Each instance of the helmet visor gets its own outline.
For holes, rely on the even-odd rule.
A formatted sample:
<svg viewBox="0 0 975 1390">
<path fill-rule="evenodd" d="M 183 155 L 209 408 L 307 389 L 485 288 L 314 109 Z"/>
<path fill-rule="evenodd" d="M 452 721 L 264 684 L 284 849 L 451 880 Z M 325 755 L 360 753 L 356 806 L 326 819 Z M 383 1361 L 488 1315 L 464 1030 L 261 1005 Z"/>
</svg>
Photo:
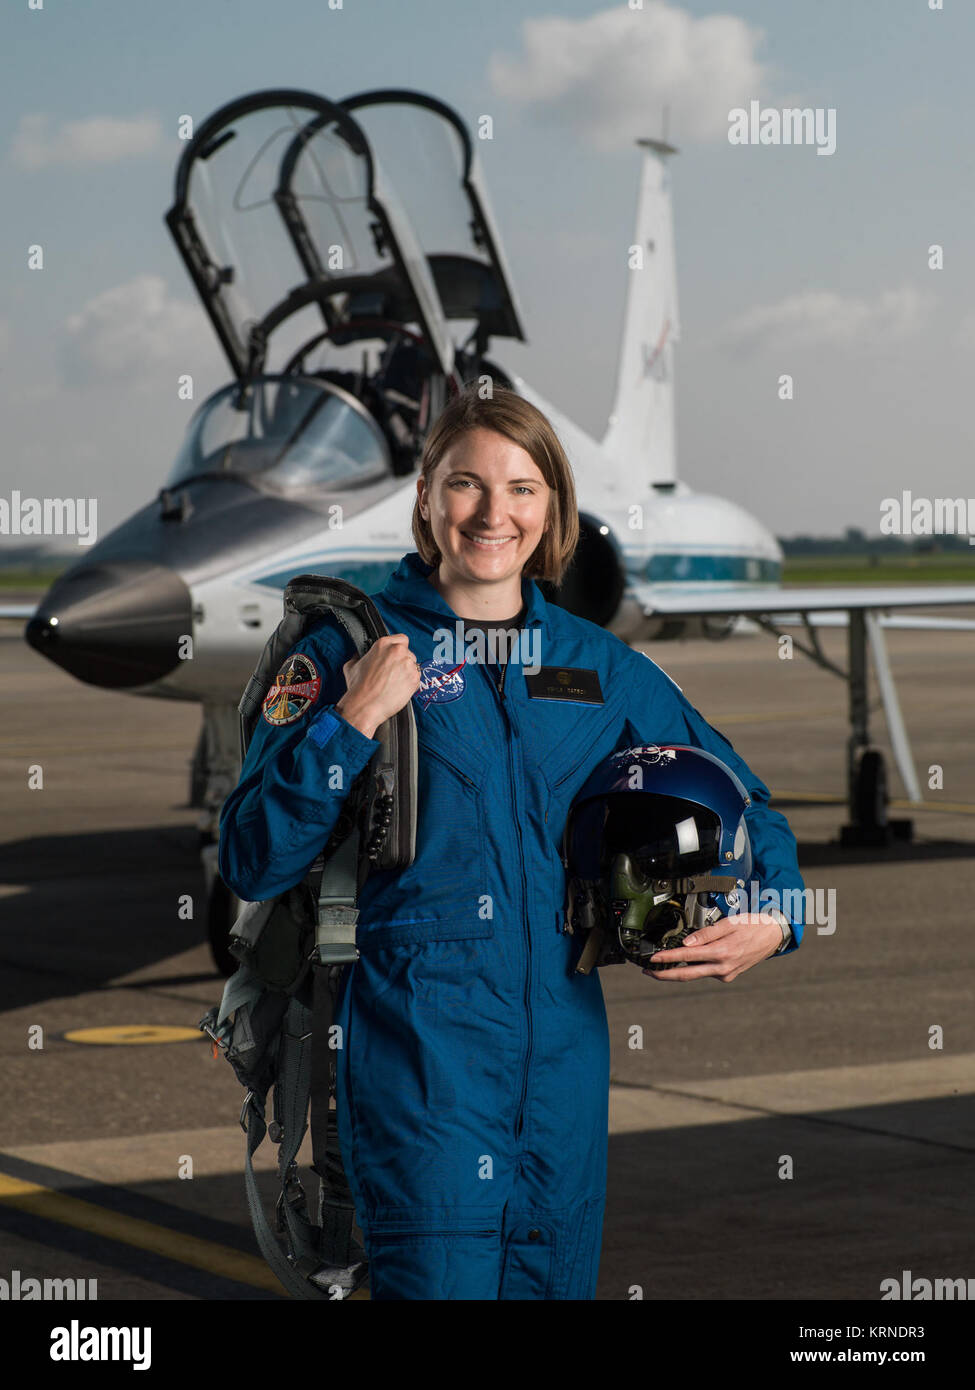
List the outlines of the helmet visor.
<svg viewBox="0 0 975 1390">
<path fill-rule="evenodd" d="M 696 803 L 673 797 L 654 795 L 642 796 L 623 793 L 608 795 L 604 801 L 605 814 L 600 855 L 600 873 L 606 875 L 618 853 L 628 854 L 633 864 L 647 878 L 670 879 L 708 872 L 719 863 L 721 824 L 716 813 Z"/>
</svg>

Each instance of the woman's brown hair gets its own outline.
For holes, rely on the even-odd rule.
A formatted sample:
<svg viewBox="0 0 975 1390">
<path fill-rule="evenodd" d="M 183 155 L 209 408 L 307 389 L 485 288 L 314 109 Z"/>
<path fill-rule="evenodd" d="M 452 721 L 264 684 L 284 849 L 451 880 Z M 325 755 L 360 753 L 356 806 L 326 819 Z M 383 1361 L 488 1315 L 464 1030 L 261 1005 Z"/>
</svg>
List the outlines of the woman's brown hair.
<svg viewBox="0 0 975 1390">
<path fill-rule="evenodd" d="M 487 429 L 504 436 L 529 454 L 552 492 L 549 502 L 548 527 L 523 569 L 523 577 L 548 580 L 558 585 L 578 543 L 579 531 L 577 502 L 571 467 L 556 432 L 544 414 L 513 390 L 493 385 L 491 394 L 482 396 L 478 384 L 471 384 L 450 401 L 433 425 L 426 440 L 419 469 L 429 490 L 433 473 L 447 451 L 461 436 L 475 429 Z M 421 516 L 418 498 L 413 510 L 412 531 L 419 555 L 427 564 L 438 565 L 442 557 L 434 539 L 430 522 Z"/>
</svg>

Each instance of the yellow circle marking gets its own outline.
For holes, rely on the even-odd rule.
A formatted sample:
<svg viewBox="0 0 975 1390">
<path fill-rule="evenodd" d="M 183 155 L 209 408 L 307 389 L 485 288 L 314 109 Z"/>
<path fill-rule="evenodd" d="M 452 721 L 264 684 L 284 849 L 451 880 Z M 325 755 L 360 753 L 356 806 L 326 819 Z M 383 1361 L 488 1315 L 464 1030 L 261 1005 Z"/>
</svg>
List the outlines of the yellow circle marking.
<svg viewBox="0 0 975 1390">
<path fill-rule="evenodd" d="M 147 1025 L 125 1025 L 123 1026 L 99 1027 L 68 1031 L 63 1036 L 65 1040 L 76 1043 L 102 1045 L 133 1045 L 171 1043 L 204 1038 L 198 1029 L 173 1026 Z"/>
</svg>

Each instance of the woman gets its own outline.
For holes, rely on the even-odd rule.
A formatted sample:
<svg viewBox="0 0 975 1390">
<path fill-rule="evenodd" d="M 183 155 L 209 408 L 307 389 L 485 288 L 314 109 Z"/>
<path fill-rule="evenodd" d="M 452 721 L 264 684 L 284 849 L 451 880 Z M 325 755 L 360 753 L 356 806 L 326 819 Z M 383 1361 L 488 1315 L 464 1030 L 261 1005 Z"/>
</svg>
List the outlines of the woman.
<svg viewBox="0 0 975 1390">
<path fill-rule="evenodd" d="M 371 874 L 359 896 L 358 961 L 346 971 L 339 1002 L 338 1115 L 343 1155 L 368 1253 L 373 1299 L 591 1299 L 595 1296 L 606 1180 L 609 1056 L 607 1025 L 598 973 L 574 974 L 581 943 L 565 930 L 560 842 L 570 804 L 592 768 L 613 751 L 644 743 L 691 743 L 716 754 L 744 781 L 753 800 L 747 814 L 760 887 L 801 889 L 794 839 L 783 817 L 767 809 L 768 790 L 653 662 L 604 630 L 546 602 L 532 577 L 559 581 L 578 540 L 577 506 L 568 460 L 545 416 L 513 392 L 496 389 L 491 400 L 466 391 L 447 406 L 425 443 L 413 520 L 416 544 L 375 600 L 390 633 L 356 661 L 339 625 L 323 624 L 288 656 L 302 668 L 301 701 L 267 703 L 237 786 L 223 811 L 219 861 L 225 881 L 244 899 L 268 898 L 299 880 L 330 832 L 351 782 L 377 749 L 376 727 L 413 699 L 420 747 L 418 851 L 409 869 Z M 668 984 L 709 975 L 727 981 L 783 948 L 784 927 L 764 913 L 723 920 L 695 934 L 695 943 L 653 958 L 682 965 L 650 974 Z M 521 634 L 508 654 L 486 640 L 498 626 Z"/>
</svg>

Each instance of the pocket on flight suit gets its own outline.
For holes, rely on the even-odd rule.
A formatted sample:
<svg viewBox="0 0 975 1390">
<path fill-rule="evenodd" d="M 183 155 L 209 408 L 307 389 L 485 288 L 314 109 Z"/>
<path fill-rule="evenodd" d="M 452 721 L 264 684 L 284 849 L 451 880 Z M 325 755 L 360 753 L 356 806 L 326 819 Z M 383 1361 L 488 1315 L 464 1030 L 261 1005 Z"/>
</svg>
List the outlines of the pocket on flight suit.
<svg viewBox="0 0 975 1390">
<path fill-rule="evenodd" d="M 594 1300 L 601 1254 L 605 1196 L 600 1196 L 584 1204 L 579 1213 L 577 1224 L 567 1223 L 560 1235 L 560 1256 L 556 1277 L 556 1297 L 567 1300 Z"/>
<path fill-rule="evenodd" d="M 505 1300 L 544 1300 L 553 1297 L 551 1288 L 553 1261 L 558 1237 L 556 1227 L 549 1222 L 520 1218 L 506 1233 L 502 1276 L 499 1297 Z"/>
<path fill-rule="evenodd" d="M 485 849 L 484 784 L 487 758 L 475 748 L 466 744 L 448 752 L 427 735 L 418 737 L 419 757 L 416 853 L 413 863 L 401 871 L 372 873 L 359 896 L 360 915 L 356 941 L 362 951 L 423 943 L 492 938 L 495 929 L 483 906 L 489 888 Z"/>
<path fill-rule="evenodd" d="M 546 799 L 545 820 L 550 836 L 553 891 L 559 903 L 565 905 L 565 872 L 560 855 L 562 833 L 572 800 L 594 767 L 614 750 L 618 738 L 616 701 L 596 712 L 595 728 L 582 725 L 580 742 L 558 743 L 538 764 L 544 781 Z"/>
<path fill-rule="evenodd" d="M 551 796 L 557 799 L 565 797 L 570 801 L 589 774 L 601 761 L 617 749 L 624 733 L 627 692 L 623 686 L 605 690 L 605 704 L 599 705 L 566 703 L 556 723 L 546 720 L 549 735 L 544 742 L 551 748 L 540 760 L 539 766 Z M 540 709 L 544 706 L 559 707 L 561 702 L 529 701 Z"/>
<path fill-rule="evenodd" d="M 367 1252 L 370 1263 L 370 1294 L 372 1301 L 412 1300 L 419 1301 L 462 1300 L 496 1300 L 499 1296 L 502 1257 L 500 1230 L 476 1232 L 427 1232 L 405 1231 L 380 1233 L 373 1230 L 367 1239 Z"/>
</svg>

